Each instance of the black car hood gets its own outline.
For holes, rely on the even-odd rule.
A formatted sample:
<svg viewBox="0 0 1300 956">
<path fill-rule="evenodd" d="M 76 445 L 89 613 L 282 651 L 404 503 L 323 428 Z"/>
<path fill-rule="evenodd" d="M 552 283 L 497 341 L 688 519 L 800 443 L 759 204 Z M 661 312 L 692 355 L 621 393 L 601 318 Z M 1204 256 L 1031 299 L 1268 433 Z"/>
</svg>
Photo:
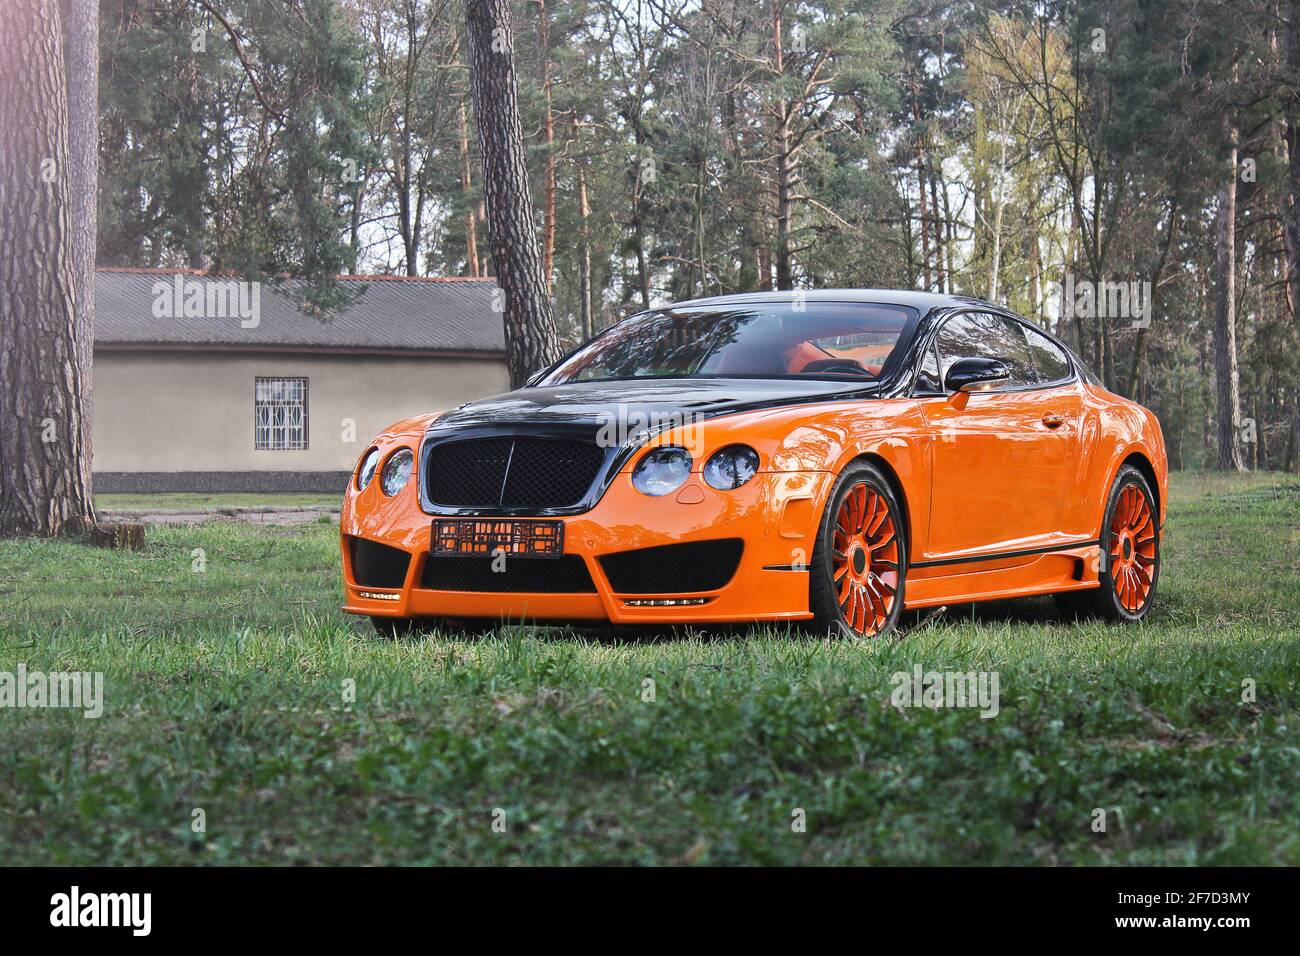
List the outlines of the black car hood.
<svg viewBox="0 0 1300 956">
<path fill-rule="evenodd" d="M 643 420 L 660 421 L 679 415 L 702 418 L 770 407 L 828 400 L 841 395 L 869 397 L 879 389 L 875 383 L 822 379 L 658 378 L 650 379 L 583 382 L 543 387 L 529 387 L 468 403 L 440 416 L 430 427 L 430 431 L 520 423 L 543 424 L 601 424 L 612 417 L 637 416 Z"/>
</svg>

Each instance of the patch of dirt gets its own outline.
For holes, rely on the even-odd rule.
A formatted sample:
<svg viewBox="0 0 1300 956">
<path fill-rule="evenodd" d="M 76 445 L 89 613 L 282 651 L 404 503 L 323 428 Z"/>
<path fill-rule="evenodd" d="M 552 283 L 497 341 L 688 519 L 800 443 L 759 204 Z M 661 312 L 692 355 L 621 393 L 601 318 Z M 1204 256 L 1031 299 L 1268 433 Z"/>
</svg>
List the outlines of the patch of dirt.
<svg viewBox="0 0 1300 956">
<path fill-rule="evenodd" d="M 339 520 L 338 508 L 307 507 L 295 508 L 224 508 L 204 510 L 182 510 L 160 509 L 152 511 L 143 510 L 133 511 L 105 510 L 101 512 L 104 516 L 116 519 L 128 519 L 148 524 L 171 524 L 192 525 L 206 523 L 232 522 L 262 524 L 299 525 L 313 523 L 326 516 L 336 525 Z"/>
</svg>

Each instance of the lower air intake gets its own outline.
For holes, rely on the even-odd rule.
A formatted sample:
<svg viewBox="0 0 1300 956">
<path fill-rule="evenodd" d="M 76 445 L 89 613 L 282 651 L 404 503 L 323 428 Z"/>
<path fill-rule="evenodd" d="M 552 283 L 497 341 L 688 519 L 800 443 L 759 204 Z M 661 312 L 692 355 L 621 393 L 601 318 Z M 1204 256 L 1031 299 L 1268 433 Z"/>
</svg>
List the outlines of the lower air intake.
<svg viewBox="0 0 1300 956">
<path fill-rule="evenodd" d="M 350 556 L 353 579 L 357 585 L 364 587 L 401 588 L 404 584 L 411 556 L 408 552 L 359 537 L 351 537 L 350 542 Z"/>
<path fill-rule="evenodd" d="M 668 545 L 622 552 L 601 557 L 599 561 L 614 591 L 621 594 L 676 594 L 716 590 L 726 585 L 733 578 L 743 552 L 743 539 L 720 539 L 708 541 Z"/>
<path fill-rule="evenodd" d="M 577 555 L 565 555 L 559 558 L 506 558 L 504 570 L 494 571 L 492 556 L 430 556 L 426 557 L 420 584 L 421 589 L 444 591 L 511 593 L 594 593 L 596 589 L 584 559 Z"/>
</svg>

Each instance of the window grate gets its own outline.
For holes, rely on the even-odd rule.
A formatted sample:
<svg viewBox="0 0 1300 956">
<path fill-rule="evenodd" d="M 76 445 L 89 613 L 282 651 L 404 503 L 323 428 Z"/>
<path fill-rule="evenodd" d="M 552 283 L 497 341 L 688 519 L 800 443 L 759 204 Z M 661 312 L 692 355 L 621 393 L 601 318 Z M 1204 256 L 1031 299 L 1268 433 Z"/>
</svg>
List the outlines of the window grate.
<svg viewBox="0 0 1300 956">
<path fill-rule="evenodd" d="M 308 446 L 308 378 L 287 378 L 255 377 L 255 450 L 306 450 Z"/>
</svg>

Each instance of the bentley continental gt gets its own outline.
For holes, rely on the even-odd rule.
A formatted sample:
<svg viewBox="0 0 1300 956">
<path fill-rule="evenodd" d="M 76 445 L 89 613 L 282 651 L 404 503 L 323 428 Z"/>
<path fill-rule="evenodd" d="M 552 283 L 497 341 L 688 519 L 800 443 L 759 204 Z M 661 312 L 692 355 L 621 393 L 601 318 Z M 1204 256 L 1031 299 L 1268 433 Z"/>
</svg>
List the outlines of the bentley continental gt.
<svg viewBox="0 0 1300 956">
<path fill-rule="evenodd" d="M 514 391 L 392 424 L 362 454 L 345 494 L 340 527 L 347 612 L 368 616 L 386 633 L 438 621 L 680 625 L 785 621 L 815 631 L 865 639 L 889 631 L 905 609 L 1053 594 L 1064 610 L 1134 623 L 1146 616 L 1156 596 L 1167 491 L 1167 457 L 1159 423 L 1151 411 L 1106 390 L 1069 348 L 1036 324 L 986 301 L 919 292 L 826 290 L 729 295 L 661 307 L 620 320 Z"/>
</svg>

